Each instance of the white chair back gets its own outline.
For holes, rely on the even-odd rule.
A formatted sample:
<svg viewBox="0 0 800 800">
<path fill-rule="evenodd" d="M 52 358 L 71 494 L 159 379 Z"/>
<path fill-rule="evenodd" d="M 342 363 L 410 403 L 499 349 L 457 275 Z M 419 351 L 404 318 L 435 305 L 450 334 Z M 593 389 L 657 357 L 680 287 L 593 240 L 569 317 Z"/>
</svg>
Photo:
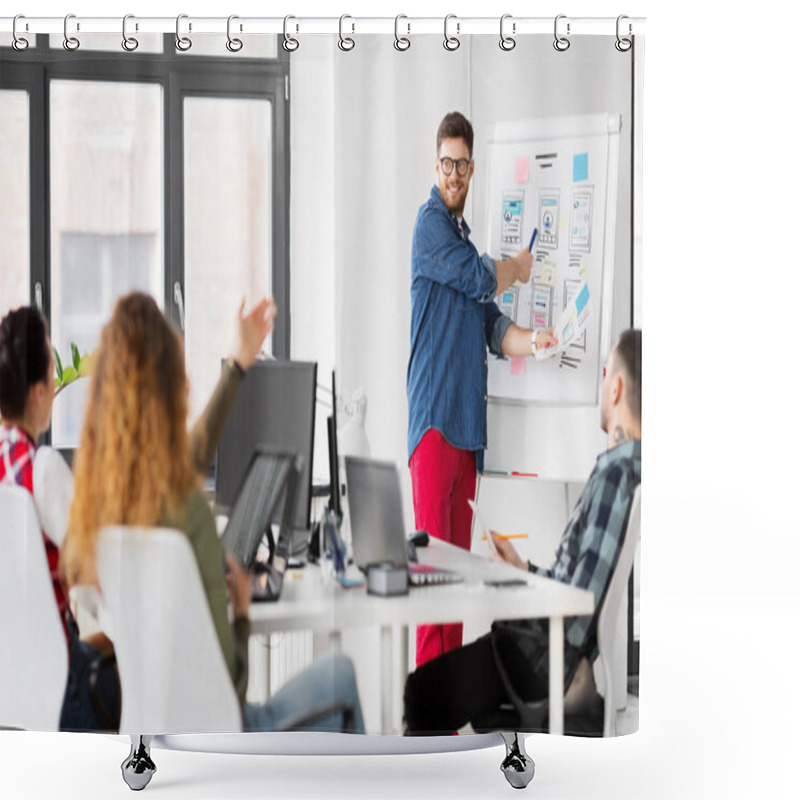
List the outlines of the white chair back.
<svg viewBox="0 0 800 800">
<path fill-rule="evenodd" d="M 604 703 L 604 736 L 614 736 L 616 732 L 616 714 L 620 699 L 617 695 L 614 667 L 620 661 L 619 638 L 616 634 L 620 623 L 621 615 L 627 616 L 627 604 L 623 602 L 625 597 L 637 543 L 640 537 L 641 521 L 640 494 L 642 486 L 638 486 L 634 493 L 624 540 L 598 619 L 597 637 L 599 656 L 602 668 L 602 676 Z M 623 648 L 627 642 L 627 635 L 623 640 Z"/>
<path fill-rule="evenodd" d="M 22 487 L 2 485 L 0 489 L 0 724 L 7 727 L 46 731 L 58 731 L 68 672 L 68 649 L 63 626 L 57 606 L 38 517 L 32 495 Z"/>
<path fill-rule="evenodd" d="M 241 714 L 237 696 L 218 639 L 193 551 L 185 534 L 179 531 L 160 528 L 117 527 L 102 528 L 98 539 L 96 555 L 97 572 L 114 642 L 121 681 L 122 701 L 120 734 L 159 734 L 237 732 L 241 730 Z"/>
<path fill-rule="evenodd" d="M 70 468 L 61 454 L 56 450 L 48 446 L 39 446 L 36 451 L 33 464 L 33 483 L 35 503 L 42 529 L 56 546 L 61 547 L 67 531 L 70 511 L 74 495 L 74 479 Z"/>
</svg>

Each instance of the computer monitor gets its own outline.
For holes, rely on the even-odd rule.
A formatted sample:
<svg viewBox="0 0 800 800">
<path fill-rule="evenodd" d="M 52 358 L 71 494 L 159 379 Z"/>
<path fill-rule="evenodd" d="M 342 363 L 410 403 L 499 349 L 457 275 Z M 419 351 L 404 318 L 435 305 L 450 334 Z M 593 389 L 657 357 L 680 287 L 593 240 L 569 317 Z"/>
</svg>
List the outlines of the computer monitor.
<svg viewBox="0 0 800 800">
<path fill-rule="evenodd" d="M 368 565 L 372 563 L 390 562 L 402 565 L 406 564 L 408 559 L 399 475 L 395 463 L 349 456 L 345 459 L 354 561 L 362 571 L 366 571 Z"/>
<path fill-rule="evenodd" d="M 244 479 L 237 492 L 222 539 L 225 550 L 233 553 L 245 569 L 250 570 L 254 565 L 259 547 L 266 534 L 270 542 L 270 559 L 274 560 L 277 550 L 282 549 L 281 555 L 285 558 L 291 539 L 291 512 L 282 501 L 283 497 L 290 498 L 293 505 L 300 464 L 294 453 L 258 446 L 252 456 L 246 471 Z M 276 511 L 282 504 L 285 509 L 281 521 L 278 547 L 274 546 L 274 542 L 271 536 L 271 523 L 276 517 Z"/>
<path fill-rule="evenodd" d="M 294 530 L 308 530 L 310 523 L 311 480 L 313 465 L 313 453 L 317 366 L 315 362 L 283 361 L 272 360 L 254 362 L 244 377 L 233 404 L 218 448 L 216 466 L 216 503 L 221 512 L 229 511 L 253 453 L 259 444 L 295 452 L 302 457 L 302 469 L 297 488 L 291 521 Z M 282 504 L 274 515 L 280 520 Z"/>
<path fill-rule="evenodd" d="M 330 499 L 330 507 L 341 520 L 341 485 L 339 477 L 338 445 L 337 432 L 337 401 L 335 371 L 332 371 L 332 413 L 327 420 L 328 432 L 329 466 L 331 490 Z"/>
</svg>

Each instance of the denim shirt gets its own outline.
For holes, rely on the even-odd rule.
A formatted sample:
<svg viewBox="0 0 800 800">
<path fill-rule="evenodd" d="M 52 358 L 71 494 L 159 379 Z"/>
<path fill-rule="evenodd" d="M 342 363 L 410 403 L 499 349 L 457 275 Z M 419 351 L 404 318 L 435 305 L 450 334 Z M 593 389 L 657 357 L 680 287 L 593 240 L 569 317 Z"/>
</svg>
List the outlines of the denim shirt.
<svg viewBox="0 0 800 800">
<path fill-rule="evenodd" d="M 469 239 L 469 228 L 462 218 L 463 238 L 455 214 L 447 210 L 435 184 L 428 200 L 418 211 L 412 243 L 411 322 L 411 342 L 407 381 L 407 393 L 409 410 L 408 447 L 409 460 L 427 430 L 435 427 L 453 447 L 476 452 L 478 470 L 483 469 L 483 451 L 487 444 L 486 419 L 488 362 L 486 349 L 501 356 L 501 343 L 512 320 L 501 313 L 494 300 L 497 284 L 495 262 L 487 255 L 481 256 Z"/>
</svg>

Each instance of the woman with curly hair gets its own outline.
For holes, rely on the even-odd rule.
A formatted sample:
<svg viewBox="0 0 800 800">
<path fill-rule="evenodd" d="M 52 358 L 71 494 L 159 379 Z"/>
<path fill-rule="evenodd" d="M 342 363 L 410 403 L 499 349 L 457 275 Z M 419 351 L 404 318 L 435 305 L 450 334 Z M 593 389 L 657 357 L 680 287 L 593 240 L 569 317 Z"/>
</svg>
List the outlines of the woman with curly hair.
<svg viewBox="0 0 800 800">
<path fill-rule="evenodd" d="M 206 433 L 191 440 L 187 432 L 188 390 L 182 341 L 150 296 L 134 293 L 118 300 L 111 319 L 103 330 L 93 369 L 86 418 L 75 466 L 75 491 L 64 555 L 68 580 L 96 584 L 95 549 L 98 532 L 105 525 L 166 526 L 184 531 L 194 552 L 220 645 L 243 710 L 243 728 L 268 731 L 279 725 L 282 718 L 339 700 L 354 709 L 354 728 L 363 732 L 363 721 L 351 662 L 340 655 L 320 660 L 294 679 L 264 705 L 246 704 L 248 619 L 252 582 L 236 558 L 223 552 L 210 506 L 201 492 L 197 466 L 210 461 L 231 403 L 210 403 L 216 412 L 200 426 Z M 316 723 L 317 729 L 341 729 L 344 720 L 341 711 Z M 231 598 L 233 626 L 228 621 L 226 594 Z M 332 696 L 318 697 L 320 691 L 332 691 Z"/>
</svg>

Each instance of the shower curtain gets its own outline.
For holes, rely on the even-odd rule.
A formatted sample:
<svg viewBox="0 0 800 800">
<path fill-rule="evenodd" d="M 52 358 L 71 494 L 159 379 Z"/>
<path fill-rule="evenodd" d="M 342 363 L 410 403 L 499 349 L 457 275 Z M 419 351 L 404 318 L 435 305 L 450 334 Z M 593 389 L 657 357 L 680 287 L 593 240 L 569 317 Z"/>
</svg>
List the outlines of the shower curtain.
<svg viewBox="0 0 800 800">
<path fill-rule="evenodd" d="M 402 491 L 402 536 L 418 528 L 419 487 L 412 485 L 413 423 L 468 442 L 459 449 L 475 454 L 479 474 L 473 492 L 490 528 L 509 534 L 522 560 L 551 568 L 590 474 L 608 444 L 599 422 L 604 365 L 621 331 L 640 324 L 635 219 L 637 87 L 633 48 L 619 48 L 616 36 L 572 36 L 566 47 L 545 34 L 519 36 L 498 47 L 498 36 L 456 34 L 455 21 L 441 33 L 401 37 L 360 33 L 342 22 L 338 36 L 246 35 L 229 19 L 227 33 L 183 34 L 191 45 L 176 46 L 173 34 L 137 33 L 132 19 L 122 35 L 79 33 L 65 22 L 65 35 L 31 35 L 24 49 L 3 38 L 0 131 L 2 150 L 2 315 L 21 305 L 36 304 L 47 318 L 61 384 L 46 442 L 70 458 L 80 445 L 89 381 L 66 372 L 95 350 L 118 297 L 135 290 L 151 295 L 184 338 L 192 423 L 215 387 L 223 360 L 235 345 L 238 298 L 275 297 L 280 313 L 264 351 L 273 358 L 316 362 L 319 383 L 311 477 L 321 487 L 330 481 L 325 419 L 331 412 L 331 373 L 335 369 L 342 482 L 347 483 L 344 456 L 365 456 L 394 465 Z M 291 602 L 318 579 L 334 606 L 354 601 L 380 610 L 352 627 L 341 622 L 275 625 L 253 605 L 248 702 L 263 705 L 333 648 L 353 663 L 366 734 L 465 734 L 499 728 L 549 731 L 550 646 L 563 647 L 565 689 L 574 680 L 580 657 L 594 670 L 596 615 L 606 583 L 591 601 L 573 594 L 564 614 L 542 606 L 494 574 L 464 573 L 462 585 L 412 589 L 401 599 L 367 594 L 366 577 L 351 563 L 340 583 L 327 562 L 323 532 L 321 564 L 288 571 L 280 604 Z M 490 294 L 482 299 L 524 329 L 558 329 L 566 338 L 570 309 L 576 314 L 563 350 L 550 358 L 504 357 L 488 334 L 484 361 L 446 380 L 427 373 L 425 379 L 456 394 L 480 389 L 475 434 L 413 415 L 436 414 L 440 397 L 423 414 L 410 388 L 419 347 L 427 347 L 427 370 L 443 342 L 414 338 L 465 325 L 469 311 L 456 276 L 443 279 L 451 300 L 414 309 L 419 264 L 444 254 L 419 255 L 415 237 L 424 207 L 450 225 L 451 247 L 464 248 Z M 451 727 L 409 730 L 408 703 L 422 703 L 417 687 L 416 623 L 464 624 L 441 658 L 483 642 L 481 653 L 442 673 L 453 685 L 458 714 Z M 596 683 L 617 683 L 618 734 L 638 729 L 638 583 L 620 615 L 618 642 L 629 657 Z M 444 204 L 438 187 L 462 167 L 441 161 L 440 122 L 454 111 L 471 123 L 467 189 L 463 209 Z M 603 735 L 603 704 L 599 695 L 577 715 L 567 711 L 557 730 L 584 735 Z M 497 292 L 497 263 L 530 252 L 530 276 Z M 489 633 L 498 622 L 525 619 L 518 607 L 535 616 L 520 647 Z M 464 547 L 491 570 L 489 542 L 470 517 Z M 498 714 L 472 714 L 471 698 L 482 692 L 492 673 Z M 74 607 L 83 635 L 103 628 L 103 613 Z M 352 516 L 347 492 L 339 531 L 352 557 Z M 548 592 L 552 580 L 521 570 L 516 580 Z M 463 592 L 463 613 L 437 610 L 449 593 Z M 324 517 L 323 488 L 310 502 L 311 525 Z M 419 320 L 446 309 L 454 316 L 438 327 Z M 384 611 L 401 603 L 423 605 L 407 616 Z M 342 434 L 351 417 L 360 434 L 358 447 Z M 204 476 L 207 493 L 213 499 L 214 469 Z M 430 553 L 447 534 L 432 529 Z M 507 609 L 497 605 L 497 592 L 509 591 Z M 520 720 L 520 703 L 539 710 Z M 618 525 L 624 539 L 627 506 Z"/>
</svg>

